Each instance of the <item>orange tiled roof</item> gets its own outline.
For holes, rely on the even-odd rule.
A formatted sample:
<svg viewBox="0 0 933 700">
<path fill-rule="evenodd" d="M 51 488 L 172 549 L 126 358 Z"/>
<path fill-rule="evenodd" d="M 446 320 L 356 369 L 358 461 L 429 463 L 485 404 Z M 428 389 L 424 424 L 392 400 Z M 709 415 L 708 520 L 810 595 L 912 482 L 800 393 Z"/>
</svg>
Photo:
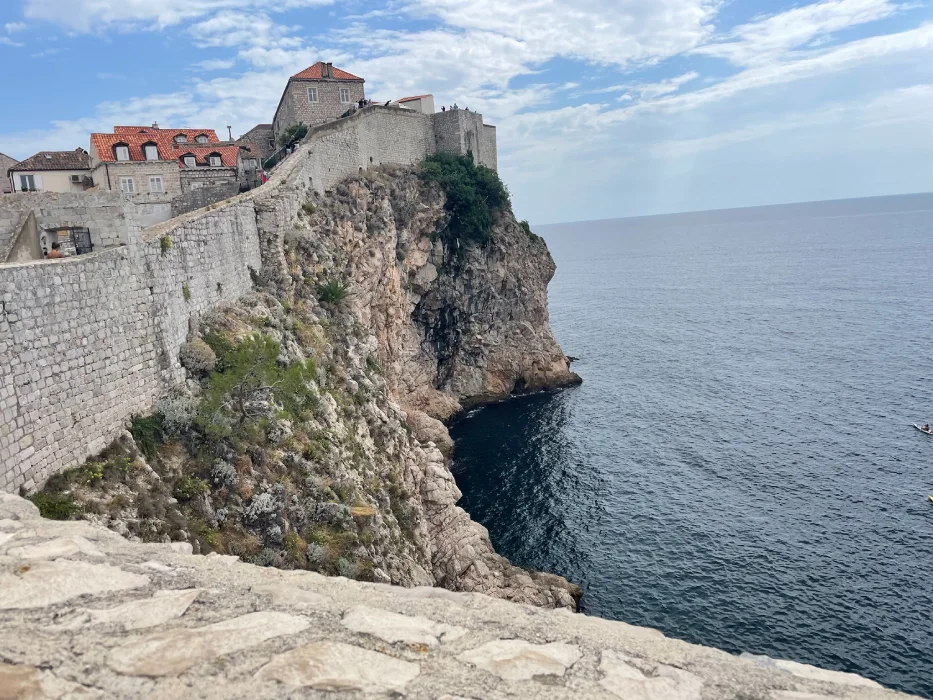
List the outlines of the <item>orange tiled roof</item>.
<svg viewBox="0 0 933 700">
<path fill-rule="evenodd" d="M 425 94 L 427 95 L 422 95 L 406 97 L 398 99 L 397 102 L 400 103 L 411 101 L 418 100 L 433 96 L 429 94 Z"/>
<path fill-rule="evenodd" d="M 146 161 L 143 146 L 147 144 L 156 144 L 159 160 L 178 160 L 185 155 L 194 155 L 198 163 L 206 166 L 208 155 L 217 154 L 221 156 L 223 165 L 227 167 L 236 167 L 239 146 L 189 143 L 174 143 L 174 137 L 179 133 L 213 135 L 216 142 L 216 134 L 211 130 L 150 129 L 144 133 L 122 132 L 109 134 L 99 133 L 91 134 L 91 143 L 96 151 L 98 159 L 105 162 L 117 162 L 113 147 L 122 143 L 128 146 L 130 161 Z"/>
<path fill-rule="evenodd" d="M 323 79 L 323 69 L 324 63 L 320 61 L 298 73 L 292 76 L 292 79 Z M 337 80 L 362 81 L 363 79 L 336 67 L 332 67 L 332 78 Z"/>
<path fill-rule="evenodd" d="M 208 137 L 210 143 L 214 143 L 220 141 L 214 129 L 173 128 L 169 129 L 148 126 L 115 126 L 113 133 L 118 134 L 131 134 L 171 132 L 173 138 L 180 134 L 185 134 L 192 142 L 198 135 L 203 135 Z"/>
</svg>

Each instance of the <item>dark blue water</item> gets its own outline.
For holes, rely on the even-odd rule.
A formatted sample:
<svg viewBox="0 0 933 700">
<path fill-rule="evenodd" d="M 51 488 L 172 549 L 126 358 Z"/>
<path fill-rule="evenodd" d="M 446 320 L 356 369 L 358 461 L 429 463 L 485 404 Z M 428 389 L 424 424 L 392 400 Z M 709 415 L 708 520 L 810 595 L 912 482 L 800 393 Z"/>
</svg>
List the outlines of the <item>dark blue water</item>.
<svg viewBox="0 0 933 700">
<path fill-rule="evenodd" d="M 465 509 L 488 528 L 497 550 L 517 563 L 562 574 L 583 586 L 586 613 L 658 628 L 671 636 L 739 652 L 744 650 L 859 673 L 899 689 L 933 697 L 933 507 L 933 439 L 910 427 L 914 421 L 933 422 L 933 195 L 927 195 L 542 227 L 559 268 L 550 288 L 551 326 L 586 383 L 577 389 L 489 406 L 455 427 L 455 473 Z"/>
</svg>

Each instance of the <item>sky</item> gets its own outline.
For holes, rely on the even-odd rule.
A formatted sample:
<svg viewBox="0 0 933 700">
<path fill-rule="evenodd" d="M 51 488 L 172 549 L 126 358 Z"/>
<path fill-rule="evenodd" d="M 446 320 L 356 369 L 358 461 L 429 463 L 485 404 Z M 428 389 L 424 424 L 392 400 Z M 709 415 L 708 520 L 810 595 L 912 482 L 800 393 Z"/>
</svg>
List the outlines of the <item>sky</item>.
<svg viewBox="0 0 933 700">
<path fill-rule="evenodd" d="M 0 0 L 0 152 L 22 159 L 40 150 L 89 148 L 89 134 L 121 124 L 204 127 L 239 136 L 257 123 L 270 122 L 288 77 L 321 59 L 365 78 L 367 96 L 379 100 L 432 92 L 438 105 L 456 103 L 480 112 L 498 129 L 499 171 L 512 193 L 516 214 L 536 224 L 813 200 L 933 191 L 933 0 L 826 0 L 794 3 L 781 0 L 137 0 Z"/>
</svg>

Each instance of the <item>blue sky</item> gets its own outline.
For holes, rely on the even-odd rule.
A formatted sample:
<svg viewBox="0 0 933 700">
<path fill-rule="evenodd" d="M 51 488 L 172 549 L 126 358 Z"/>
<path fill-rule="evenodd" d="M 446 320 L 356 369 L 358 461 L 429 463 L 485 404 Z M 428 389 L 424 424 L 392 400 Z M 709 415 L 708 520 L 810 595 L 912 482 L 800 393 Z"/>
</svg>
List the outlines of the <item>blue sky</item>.
<svg viewBox="0 0 933 700">
<path fill-rule="evenodd" d="M 0 113 L 0 151 L 21 158 L 43 149 L 88 148 L 89 132 L 130 123 L 209 127 L 238 136 L 257 123 L 270 121 L 288 76 L 321 59 L 367 78 L 367 95 L 379 100 L 432 91 L 439 104 L 455 102 L 478 111 L 498 127 L 500 172 L 512 191 L 517 215 L 538 223 L 933 190 L 933 7 L 930 0 L 824 0 L 817 2 L 714 0 L 267 0 L 4 0 L 0 5 L 0 93 L 9 100 Z"/>
</svg>

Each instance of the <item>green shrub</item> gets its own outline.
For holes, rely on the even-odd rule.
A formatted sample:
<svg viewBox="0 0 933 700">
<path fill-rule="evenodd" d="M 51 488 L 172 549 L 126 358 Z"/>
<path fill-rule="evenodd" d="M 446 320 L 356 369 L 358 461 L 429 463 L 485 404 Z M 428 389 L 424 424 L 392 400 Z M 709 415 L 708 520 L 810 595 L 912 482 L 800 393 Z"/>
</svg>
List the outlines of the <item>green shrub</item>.
<svg viewBox="0 0 933 700">
<path fill-rule="evenodd" d="M 147 417 L 136 416 L 131 419 L 130 431 L 137 445 L 146 457 L 151 459 L 155 455 L 157 448 L 165 441 L 165 434 L 163 426 L 163 418 L 161 414 L 157 413 Z"/>
<path fill-rule="evenodd" d="M 330 280 L 316 285 L 315 289 L 319 302 L 334 305 L 338 304 L 348 296 L 349 292 L 349 285 L 338 280 Z"/>
<path fill-rule="evenodd" d="M 161 253 L 164 257 L 171 248 L 172 248 L 173 244 L 171 237 L 168 235 L 164 235 L 160 240 L 160 245 Z"/>
<path fill-rule="evenodd" d="M 307 134 L 308 130 L 308 126 L 299 122 L 298 124 L 294 124 L 286 128 L 278 137 L 278 145 L 283 148 L 291 144 L 304 138 Z"/>
<path fill-rule="evenodd" d="M 66 520 L 70 519 L 78 513 L 80 508 L 69 495 L 63 494 L 50 493 L 43 491 L 30 497 L 30 500 L 38 507 L 41 517 L 54 520 Z"/>
<path fill-rule="evenodd" d="M 378 374 L 382 374 L 382 368 L 379 362 L 372 356 L 368 356 L 366 360 L 367 367 L 370 371 Z"/>
<path fill-rule="evenodd" d="M 495 172 L 483 166 L 476 166 L 471 157 L 442 153 L 437 153 L 427 158 L 422 165 L 421 177 L 424 182 L 438 184 L 445 191 L 446 197 L 445 209 L 449 219 L 445 229 L 439 232 L 449 240 L 483 244 L 491 237 L 496 214 L 500 209 L 509 206 L 509 192 Z"/>
<path fill-rule="evenodd" d="M 173 489 L 173 496 L 180 501 L 188 501 L 202 494 L 206 493 L 209 489 L 207 482 L 199 478 L 188 475 L 182 475 L 175 483 Z"/>
<path fill-rule="evenodd" d="M 316 209 L 315 205 L 310 201 L 306 201 L 301 207 L 304 213 L 309 216 L 313 215 L 315 213 Z"/>
<path fill-rule="evenodd" d="M 190 290 L 187 285 L 183 285 L 182 288 L 183 297 L 186 302 L 190 302 L 192 295 Z"/>
<path fill-rule="evenodd" d="M 273 402 L 281 406 L 285 417 L 295 417 L 316 405 L 317 395 L 308 385 L 317 374 L 313 360 L 292 363 L 286 368 L 277 363 L 281 345 L 267 335 L 255 334 L 220 355 L 217 367 L 209 376 L 198 413 L 197 423 L 209 437 L 217 438 L 229 436 L 235 427 L 247 427 L 266 417 L 269 405 Z"/>
<path fill-rule="evenodd" d="M 523 220 L 518 222 L 519 227 L 523 230 L 530 240 L 536 242 L 541 240 L 541 238 L 532 232 L 529 222 L 527 220 Z"/>
</svg>

